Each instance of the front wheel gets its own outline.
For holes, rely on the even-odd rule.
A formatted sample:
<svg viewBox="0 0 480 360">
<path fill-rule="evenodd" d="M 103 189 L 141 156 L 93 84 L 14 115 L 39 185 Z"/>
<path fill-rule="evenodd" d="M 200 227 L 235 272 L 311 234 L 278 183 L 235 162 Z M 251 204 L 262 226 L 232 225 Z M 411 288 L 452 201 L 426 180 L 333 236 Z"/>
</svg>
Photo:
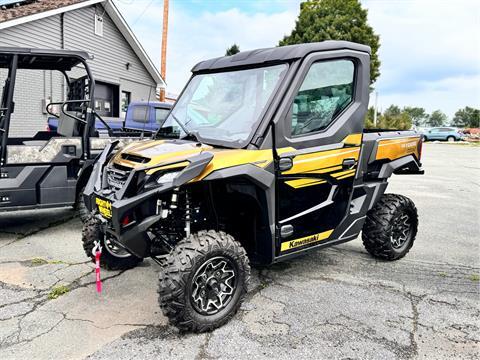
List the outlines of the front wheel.
<svg viewBox="0 0 480 360">
<path fill-rule="evenodd" d="M 159 276 L 159 303 L 164 315 L 168 317 L 171 323 L 181 330 L 200 332 L 210 331 L 221 326 L 230 320 L 238 310 L 247 292 L 247 287 L 250 276 L 250 267 L 246 252 L 242 246 L 231 236 L 223 232 L 212 231 L 203 231 L 192 235 L 179 242 L 166 258 Z"/>
<path fill-rule="evenodd" d="M 395 194 L 384 194 L 378 202 L 367 214 L 367 218 L 362 231 L 362 237 L 363 243 L 366 249 L 372 256 L 385 260 L 396 260 L 405 256 L 409 251 L 413 245 L 417 233 L 418 223 L 418 219 L 417 210 L 412 200 L 404 196 Z"/>
<path fill-rule="evenodd" d="M 124 270 L 132 268 L 142 262 L 142 259 L 135 256 L 129 253 L 125 250 L 121 248 L 112 241 L 103 233 L 99 221 L 93 217 L 89 217 L 85 222 L 82 232 L 82 237 L 83 247 L 87 257 L 91 258 L 94 263 L 95 259 L 92 253 L 95 243 L 99 241 L 102 248 L 102 252 L 100 260 L 100 266 L 105 269 L 110 270 Z"/>
<path fill-rule="evenodd" d="M 90 213 L 89 211 L 86 207 L 83 197 L 83 193 L 85 189 L 85 187 L 84 187 L 78 192 L 76 202 L 74 206 L 74 207 L 77 213 L 77 215 L 84 224 L 90 217 Z"/>
<path fill-rule="evenodd" d="M 456 140 L 454 136 L 448 136 L 447 139 L 448 142 L 455 142 Z"/>
</svg>

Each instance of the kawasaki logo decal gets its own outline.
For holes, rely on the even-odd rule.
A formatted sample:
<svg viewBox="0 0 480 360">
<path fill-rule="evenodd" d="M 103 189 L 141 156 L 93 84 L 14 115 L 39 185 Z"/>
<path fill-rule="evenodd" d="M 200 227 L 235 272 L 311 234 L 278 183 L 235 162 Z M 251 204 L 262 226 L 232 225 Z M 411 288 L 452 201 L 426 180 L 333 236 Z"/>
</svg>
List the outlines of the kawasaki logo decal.
<svg viewBox="0 0 480 360">
<path fill-rule="evenodd" d="M 281 245 L 281 252 L 285 251 L 299 247 L 312 244 L 329 238 L 333 230 L 329 230 L 324 232 L 293 240 L 287 242 L 283 242 Z"/>
</svg>

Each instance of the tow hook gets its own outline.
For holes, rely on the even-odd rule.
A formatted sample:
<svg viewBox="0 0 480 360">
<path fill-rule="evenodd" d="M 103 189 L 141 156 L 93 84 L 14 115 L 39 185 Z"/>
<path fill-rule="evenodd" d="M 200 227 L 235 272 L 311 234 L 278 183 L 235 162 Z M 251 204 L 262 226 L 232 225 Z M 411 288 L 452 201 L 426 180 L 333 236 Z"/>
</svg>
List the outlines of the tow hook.
<svg viewBox="0 0 480 360">
<path fill-rule="evenodd" d="M 95 241 L 94 243 L 95 245 L 92 250 L 92 254 L 95 258 L 95 263 L 96 283 L 96 287 L 97 293 L 101 293 L 102 291 L 102 285 L 100 275 L 100 259 L 102 251 L 102 247 L 99 241 Z"/>
</svg>

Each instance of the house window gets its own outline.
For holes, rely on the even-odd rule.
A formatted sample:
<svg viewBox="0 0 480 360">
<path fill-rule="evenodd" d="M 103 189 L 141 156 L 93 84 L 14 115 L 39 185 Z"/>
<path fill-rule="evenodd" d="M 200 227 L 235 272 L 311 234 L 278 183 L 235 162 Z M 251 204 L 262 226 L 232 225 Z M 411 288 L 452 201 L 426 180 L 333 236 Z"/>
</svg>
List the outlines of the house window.
<svg viewBox="0 0 480 360">
<path fill-rule="evenodd" d="M 103 38 L 103 27 L 104 23 L 103 20 L 103 16 L 96 14 L 95 13 L 94 28 L 95 35 L 102 36 Z"/>
</svg>

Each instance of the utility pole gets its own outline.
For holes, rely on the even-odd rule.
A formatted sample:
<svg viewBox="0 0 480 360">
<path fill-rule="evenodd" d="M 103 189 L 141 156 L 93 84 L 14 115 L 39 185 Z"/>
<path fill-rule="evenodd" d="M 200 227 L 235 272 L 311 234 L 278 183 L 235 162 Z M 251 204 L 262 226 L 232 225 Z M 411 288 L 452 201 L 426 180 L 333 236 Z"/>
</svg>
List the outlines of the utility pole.
<svg viewBox="0 0 480 360">
<path fill-rule="evenodd" d="M 162 36 L 161 59 L 161 76 L 165 82 L 166 76 L 166 69 L 167 47 L 168 24 L 169 3 L 169 0 L 164 0 L 163 23 Z M 164 87 L 160 91 L 160 101 L 163 102 L 165 101 L 165 97 L 166 91 Z"/>
<path fill-rule="evenodd" d="M 379 92 L 375 91 L 375 96 L 374 113 L 374 118 L 373 120 L 374 124 L 374 128 L 378 127 L 377 126 L 377 107 L 378 97 L 378 93 Z"/>
</svg>

